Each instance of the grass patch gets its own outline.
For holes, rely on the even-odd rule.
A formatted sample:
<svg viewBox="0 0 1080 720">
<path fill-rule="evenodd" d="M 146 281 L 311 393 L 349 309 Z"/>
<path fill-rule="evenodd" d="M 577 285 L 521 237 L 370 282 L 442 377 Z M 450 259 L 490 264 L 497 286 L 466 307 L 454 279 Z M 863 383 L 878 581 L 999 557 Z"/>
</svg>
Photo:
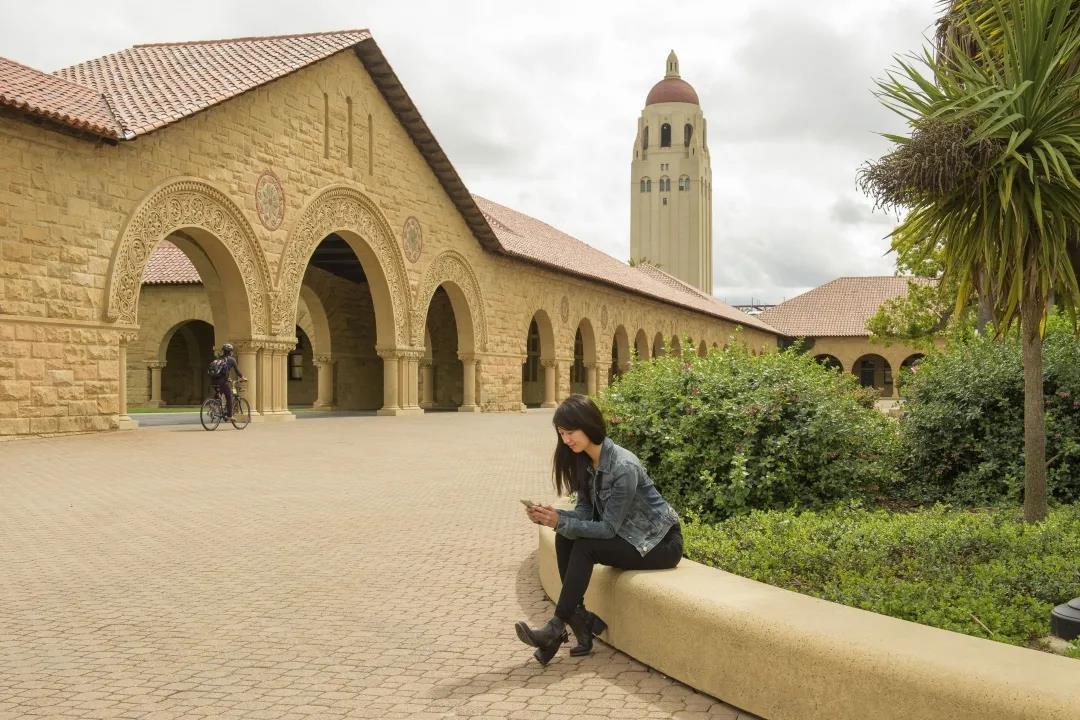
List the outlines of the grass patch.
<svg viewBox="0 0 1080 720">
<path fill-rule="evenodd" d="M 1080 562 L 1076 550 L 1080 545 L 1080 505 L 1055 508 L 1044 523 L 1025 525 L 1019 510 L 963 511 L 940 506 L 903 513 L 847 507 L 818 512 L 756 511 L 711 525 L 690 520 L 684 527 L 687 558 L 766 583 L 830 601 L 928 625 L 1016 645 L 1042 648 L 1038 639 L 1049 634 L 1049 618 L 1052 607 L 1080 595 Z"/>
</svg>

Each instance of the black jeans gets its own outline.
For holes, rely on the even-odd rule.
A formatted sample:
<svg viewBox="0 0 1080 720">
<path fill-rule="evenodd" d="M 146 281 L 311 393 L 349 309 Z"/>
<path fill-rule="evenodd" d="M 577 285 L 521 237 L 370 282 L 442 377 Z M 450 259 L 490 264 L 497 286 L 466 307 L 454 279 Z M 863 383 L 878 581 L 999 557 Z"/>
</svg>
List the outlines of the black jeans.
<svg viewBox="0 0 1080 720">
<path fill-rule="evenodd" d="M 582 603 L 595 563 L 628 570 L 659 569 L 675 568 L 682 557 L 683 543 L 680 526 L 677 522 L 658 544 L 643 557 L 632 544 L 617 536 L 610 539 L 594 539 L 584 538 L 573 540 L 556 533 L 556 555 L 561 579 L 563 584 L 554 615 L 567 622 L 577 606 Z"/>
</svg>

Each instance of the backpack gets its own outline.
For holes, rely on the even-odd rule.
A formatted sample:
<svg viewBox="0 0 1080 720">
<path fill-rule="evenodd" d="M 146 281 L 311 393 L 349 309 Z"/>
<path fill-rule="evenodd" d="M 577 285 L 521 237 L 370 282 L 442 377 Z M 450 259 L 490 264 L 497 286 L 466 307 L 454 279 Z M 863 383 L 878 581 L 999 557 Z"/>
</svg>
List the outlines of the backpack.
<svg viewBox="0 0 1080 720">
<path fill-rule="evenodd" d="M 212 380 L 221 380 L 228 376 L 229 368 L 229 363 L 225 357 L 220 357 L 211 361 L 208 368 L 208 374 Z"/>
</svg>

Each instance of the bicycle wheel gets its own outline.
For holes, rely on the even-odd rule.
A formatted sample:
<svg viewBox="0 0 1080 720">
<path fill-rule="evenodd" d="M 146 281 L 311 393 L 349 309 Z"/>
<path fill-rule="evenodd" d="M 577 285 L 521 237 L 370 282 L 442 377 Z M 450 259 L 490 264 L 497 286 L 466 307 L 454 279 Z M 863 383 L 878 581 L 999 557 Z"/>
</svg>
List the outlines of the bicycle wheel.
<svg viewBox="0 0 1080 720">
<path fill-rule="evenodd" d="M 220 424 L 223 415 L 219 400 L 215 398 L 210 398 L 203 403 L 200 410 L 200 421 L 205 430 L 212 431 L 216 429 Z"/>
<path fill-rule="evenodd" d="M 251 421 L 251 412 L 249 403 L 246 398 L 239 397 L 234 399 L 233 416 L 231 422 L 236 429 L 241 430 L 245 428 Z"/>
</svg>

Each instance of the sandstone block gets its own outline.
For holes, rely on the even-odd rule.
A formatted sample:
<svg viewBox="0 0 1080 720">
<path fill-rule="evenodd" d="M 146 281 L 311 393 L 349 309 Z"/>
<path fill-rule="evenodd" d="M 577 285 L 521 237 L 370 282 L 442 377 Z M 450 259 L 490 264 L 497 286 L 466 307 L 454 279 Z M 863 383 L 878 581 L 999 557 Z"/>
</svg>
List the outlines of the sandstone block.
<svg viewBox="0 0 1080 720">
<path fill-rule="evenodd" d="M 55 405 L 58 401 L 57 390 L 49 386 L 36 386 L 31 389 L 30 397 L 31 401 L 34 405 L 43 407 Z"/>
<path fill-rule="evenodd" d="M 69 385 L 75 381 L 75 372 L 72 370 L 50 370 L 48 374 L 50 383 L 54 385 Z"/>
<path fill-rule="evenodd" d="M 58 431 L 58 419 L 54 417 L 43 417 L 41 418 L 30 418 L 29 433 L 54 433 Z"/>
<path fill-rule="evenodd" d="M 0 435 L 24 435 L 30 432 L 30 418 L 0 418 Z"/>
<path fill-rule="evenodd" d="M 26 380 L 41 380 L 45 379 L 45 364 L 43 360 L 21 358 L 16 361 L 16 376 L 21 379 Z"/>
</svg>

